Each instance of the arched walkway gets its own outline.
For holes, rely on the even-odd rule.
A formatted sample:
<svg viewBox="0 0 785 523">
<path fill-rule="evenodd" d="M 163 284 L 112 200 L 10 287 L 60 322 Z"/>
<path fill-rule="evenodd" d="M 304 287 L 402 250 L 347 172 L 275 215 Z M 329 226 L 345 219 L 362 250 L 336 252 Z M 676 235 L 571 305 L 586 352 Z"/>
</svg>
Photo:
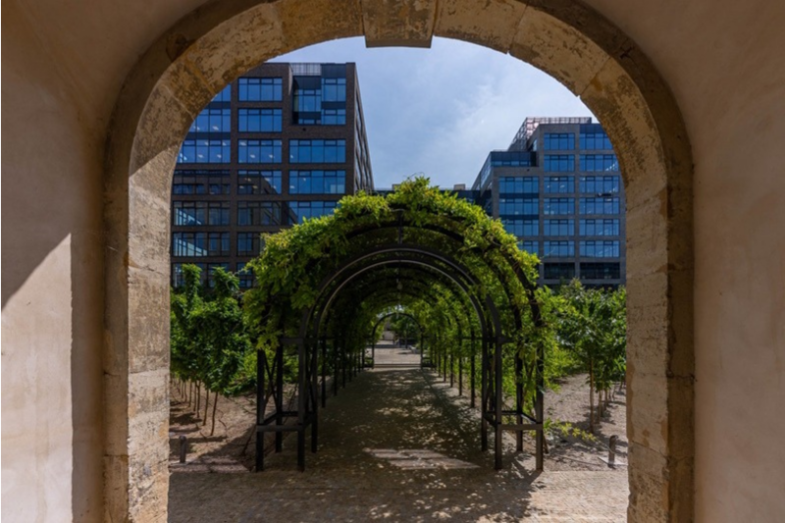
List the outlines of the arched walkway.
<svg viewBox="0 0 785 523">
<path fill-rule="evenodd" d="M 166 512 L 167 475 L 168 323 L 165 318 L 169 300 L 168 225 L 170 179 L 180 143 L 199 110 L 229 82 L 254 65 L 289 50 L 335 38 L 364 35 L 369 46 L 390 45 L 427 46 L 434 35 L 457 38 L 507 52 L 548 72 L 579 96 L 600 119 L 616 147 L 625 180 L 627 201 L 629 321 L 628 365 L 630 464 L 630 521 L 688 521 L 693 515 L 693 451 L 692 166 L 689 144 L 680 113 L 669 90 L 646 57 L 620 30 L 578 0 L 557 2 L 396 0 L 359 2 L 352 0 L 282 0 L 273 2 L 213 3 L 198 9 L 167 31 L 143 56 L 127 80 L 116 104 L 106 162 L 106 348 L 104 360 L 105 388 L 105 490 L 107 518 L 163 522 Z"/>
</svg>

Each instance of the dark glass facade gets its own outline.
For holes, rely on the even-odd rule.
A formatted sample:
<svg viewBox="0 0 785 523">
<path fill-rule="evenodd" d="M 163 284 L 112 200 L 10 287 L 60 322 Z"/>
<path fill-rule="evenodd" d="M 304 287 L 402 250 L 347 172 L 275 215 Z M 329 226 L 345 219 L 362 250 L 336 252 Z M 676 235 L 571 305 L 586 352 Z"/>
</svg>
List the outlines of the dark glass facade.
<svg viewBox="0 0 785 523">
<path fill-rule="evenodd" d="M 558 285 L 577 277 L 589 287 L 614 287 L 626 282 L 626 267 L 624 188 L 618 163 L 609 138 L 601 126 L 586 117 L 554 118 L 526 118 L 507 151 L 491 151 L 469 191 L 463 184 L 457 185 L 451 192 L 484 208 L 490 216 L 500 219 L 506 230 L 517 237 L 519 248 L 537 255 L 541 260 L 539 284 Z"/>
<path fill-rule="evenodd" d="M 237 272 L 263 248 L 261 232 L 274 232 L 303 220 L 332 213 L 341 197 L 362 190 L 373 191 L 373 180 L 355 64 L 302 64 L 269 63 L 259 66 L 225 88 L 197 117 L 181 147 L 172 187 L 172 285 L 182 284 L 182 263 L 195 263 L 201 267 L 209 284 L 211 271 L 218 267 Z M 241 286 L 246 289 L 252 285 L 252 275 L 240 274 Z"/>
<path fill-rule="evenodd" d="M 490 153 L 473 186 L 479 199 L 492 202 L 490 208 L 492 216 L 500 218 L 508 231 L 518 237 L 520 247 L 539 256 L 543 263 L 540 270 L 540 284 L 554 285 L 578 276 L 588 286 L 613 286 L 625 283 L 625 227 L 624 190 L 618 163 L 609 138 L 600 125 L 587 118 L 527 118 L 507 151 L 494 151 Z M 527 155 L 527 165 L 502 165 L 492 159 L 511 154 Z"/>
</svg>

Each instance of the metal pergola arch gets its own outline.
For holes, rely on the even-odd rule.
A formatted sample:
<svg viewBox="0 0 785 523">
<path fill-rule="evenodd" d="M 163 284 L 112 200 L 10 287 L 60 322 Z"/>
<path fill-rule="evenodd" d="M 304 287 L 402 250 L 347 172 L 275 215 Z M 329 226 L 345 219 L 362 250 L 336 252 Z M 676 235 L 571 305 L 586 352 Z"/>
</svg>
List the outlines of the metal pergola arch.
<svg viewBox="0 0 785 523">
<path fill-rule="evenodd" d="M 287 344 L 297 344 L 299 357 L 298 375 L 299 379 L 298 410 L 294 412 L 281 412 L 280 402 L 276 402 L 276 415 L 266 418 L 263 404 L 257 413 L 257 470 L 263 470 L 263 453 L 260 442 L 264 433 L 273 430 L 276 434 L 276 451 L 280 450 L 280 433 L 286 431 L 296 431 L 298 435 L 297 452 L 300 471 L 305 468 L 305 434 L 308 426 L 312 425 L 312 451 L 316 452 L 318 429 L 318 390 L 317 381 L 318 351 L 315 347 L 318 342 L 324 313 L 330 310 L 333 301 L 343 288 L 364 272 L 391 265 L 417 265 L 439 273 L 460 288 L 470 300 L 480 322 L 482 334 L 482 430 L 483 450 L 487 450 L 487 426 L 491 424 L 495 433 L 495 465 L 498 470 L 502 467 L 502 431 L 511 430 L 517 433 L 521 442 L 523 430 L 534 430 L 537 434 L 537 469 L 542 470 L 543 431 L 542 378 L 542 348 L 538 347 L 536 375 L 537 386 L 534 417 L 522 413 L 521 394 L 517 394 L 515 411 L 503 410 L 502 385 L 502 347 L 507 338 L 503 335 L 499 313 L 490 297 L 486 295 L 483 304 L 471 291 L 471 287 L 479 287 L 479 283 L 462 264 L 449 255 L 426 246 L 403 244 L 403 226 L 400 221 L 392 226 L 399 227 L 399 243 L 367 250 L 347 260 L 323 279 L 318 291 L 318 298 L 312 306 L 303 311 L 298 336 L 293 339 L 281 338 L 277 351 L 281 354 Z M 533 287 L 517 265 L 511 263 L 514 273 L 526 290 L 536 328 L 540 326 L 539 310 L 533 295 Z M 260 399 L 264 388 L 264 370 L 261 364 L 258 369 Z M 285 426 L 279 419 L 297 415 L 296 427 Z M 437 231 L 459 240 L 461 235 L 443 228 L 432 227 Z M 520 312 L 509 297 L 516 324 L 521 325 Z M 519 421 L 514 424 L 504 424 L 504 415 L 515 414 Z M 495 266 L 486 262 L 501 283 L 505 280 Z M 516 374 L 520 369 L 520 356 L 516 351 Z M 491 343 L 495 346 L 492 365 L 489 353 Z M 524 416 L 532 423 L 523 423 Z M 371 261 L 366 267 L 360 262 Z M 341 274 L 351 271 L 344 279 Z M 335 285 L 334 289 L 327 291 L 330 285 Z"/>
<path fill-rule="evenodd" d="M 443 292 L 449 292 L 459 298 L 460 294 L 454 294 L 450 289 L 450 280 L 438 281 L 440 274 L 427 272 L 423 267 L 408 267 L 405 273 L 394 276 L 387 276 L 379 280 L 373 277 L 369 280 L 381 290 L 375 289 L 367 292 L 364 286 L 369 282 L 361 282 L 353 287 L 361 295 L 376 299 L 385 298 L 390 301 L 387 305 L 391 306 L 400 303 L 400 297 L 404 295 L 416 299 L 426 297 L 436 298 L 430 293 L 434 290 L 428 286 L 425 279 L 418 279 L 408 275 L 411 272 L 421 273 L 432 279 L 437 277 L 436 282 L 444 285 Z M 322 394 L 321 399 L 323 409 L 326 405 L 325 345 L 327 337 L 322 336 L 322 381 L 321 386 Z M 384 287 L 384 283 L 406 281 L 415 286 L 418 290 L 412 290 L 408 287 L 404 289 L 392 288 Z M 471 315 L 464 300 L 458 299 L 468 322 Z M 471 406 L 475 407 L 475 386 L 473 380 L 471 385 Z M 333 394 L 337 396 L 338 388 L 338 378 L 336 373 L 333 385 Z M 335 306 L 328 311 L 325 324 L 329 323 Z M 471 360 L 471 375 L 474 380 L 475 375 L 474 360 Z M 360 368 L 365 368 L 364 361 L 361 357 Z M 346 373 L 344 368 L 341 373 L 344 377 L 344 387 Z M 471 321 L 472 336 L 474 336 L 474 325 Z M 334 372 L 338 371 L 339 366 L 335 365 Z M 379 308 L 384 308 L 384 301 Z M 351 380 L 351 371 L 349 375 Z"/>
</svg>

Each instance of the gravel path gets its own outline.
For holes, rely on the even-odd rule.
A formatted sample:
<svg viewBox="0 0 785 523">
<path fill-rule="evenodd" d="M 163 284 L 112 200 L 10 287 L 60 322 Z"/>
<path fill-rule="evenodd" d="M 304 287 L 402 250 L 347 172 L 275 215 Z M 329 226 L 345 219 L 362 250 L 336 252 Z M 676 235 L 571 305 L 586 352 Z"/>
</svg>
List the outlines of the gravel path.
<svg viewBox="0 0 785 523">
<path fill-rule="evenodd" d="M 448 519 L 454 521 L 624 521 L 628 491 L 626 472 L 617 470 L 577 471 L 546 470 L 543 474 L 534 473 L 533 459 L 527 455 L 515 455 L 511 439 L 505 450 L 505 471 L 493 471 L 493 453 L 480 453 L 478 412 L 433 374 L 416 369 L 380 369 L 362 373 L 321 411 L 319 453 L 307 455 L 307 472 L 296 472 L 295 438 L 285 439 L 283 452 L 266 458 L 267 471 L 259 474 L 187 473 L 185 469 L 172 469 L 169 505 L 170 522 L 289 521 L 424 521 Z"/>
</svg>

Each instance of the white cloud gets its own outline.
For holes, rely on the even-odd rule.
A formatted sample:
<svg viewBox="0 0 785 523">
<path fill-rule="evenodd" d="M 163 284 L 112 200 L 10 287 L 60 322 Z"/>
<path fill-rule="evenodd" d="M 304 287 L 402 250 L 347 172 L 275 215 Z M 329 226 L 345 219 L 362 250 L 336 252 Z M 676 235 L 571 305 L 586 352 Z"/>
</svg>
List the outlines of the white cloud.
<svg viewBox="0 0 785 523">
<path fill-rule="evenodd" d="M 483 47 L 447 39 L 434 39 L 432 49 L 386 48 L 367 50 L 361 37 L 319 44 L 280 57 L 274 61 L 308 62 L 357 62 L 375 183 L 377 187 L 388 187 L 417 172 L 424 172 L 435 183 L 445 186 L 461 183 L 471 184 L 490 150 L 506 148 L 526 116 L 590 116 L 590 112 L 577 97 L 548 75 L 514 58 Z"/>
</svg>

